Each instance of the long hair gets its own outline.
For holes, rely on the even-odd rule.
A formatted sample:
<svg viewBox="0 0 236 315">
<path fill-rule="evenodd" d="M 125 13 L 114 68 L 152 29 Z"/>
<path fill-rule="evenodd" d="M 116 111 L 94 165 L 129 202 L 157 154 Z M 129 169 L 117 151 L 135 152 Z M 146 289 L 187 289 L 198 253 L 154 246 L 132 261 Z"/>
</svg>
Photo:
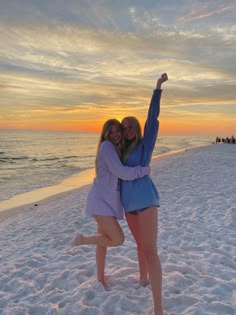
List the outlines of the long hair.
<svg viewBox="0 0 236 315">
<path fill-rule="evenodd" d="M 136 117 L 132 116 L 128 116 L 128 117 L 123 118 L 122 122 L 127 119 L 131 127 L 135 129 L 136 133 L 135 137 L 133 140 L 129 141 L 124 138 L 123 143 L 124 148 L 123 150 L 122 161 L 125 162 L 130 154 L 134 149 L 139 142 L 141 141 L 142 137 L 141 127 L 139 122 Z"/>
<path fill-rule="evenodd" d="M 107 140 L 112 142 L 110 138 L 110 134 L 112 126 L 116 126 L 121 132 L 122 135 L 122 127 L 120 122 L 116 119 L 109 119 L 104 123 L 100 137 L 98 144 L 96 157 L 95 164 L 96 176 L 97 174 L 97 162 L 98 154 L 101 143 Z M 114 144 L 114 145 L 119 156 L 121 159 L 122 149 L 122 145 L 121 143 L 117 145 Z"/>
</svg>

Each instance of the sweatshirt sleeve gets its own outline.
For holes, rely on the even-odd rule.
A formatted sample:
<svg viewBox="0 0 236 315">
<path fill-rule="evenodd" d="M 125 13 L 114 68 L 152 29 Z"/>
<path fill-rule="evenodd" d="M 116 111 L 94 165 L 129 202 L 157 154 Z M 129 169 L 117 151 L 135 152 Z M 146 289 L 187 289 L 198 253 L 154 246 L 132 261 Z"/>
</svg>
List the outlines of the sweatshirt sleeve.
<svg viewBox="0 0 236 315">
<path fill-rule="evenodd" d="M 159 127 L 159 123 L 158 118 L 160 111 L 160 102 L 162 90 L 158 89 L 160 90 L 154 90 L 152 98 L 150 104 L 147 118 L 144 129 L 143 141 L 144 145 L 146 151 L 153 151 L 157 137 Z"/>
<path fill-rule="evenodd" d="M 131 181 L 135 179 L 143 177 L 147 175 L 149 175 L 150 171 L 149 166 L 142 167 L 140 166 L 132 167 L 124 166 L 121 162 L 119 158 L 118 154 L 114 146 L 111 142 L 107 141 L 105 141 L 101 144 L 100 149 L 100 153 L 102 156 L 110 172 L 118 178 L 125 180 Z"/>
</svg>

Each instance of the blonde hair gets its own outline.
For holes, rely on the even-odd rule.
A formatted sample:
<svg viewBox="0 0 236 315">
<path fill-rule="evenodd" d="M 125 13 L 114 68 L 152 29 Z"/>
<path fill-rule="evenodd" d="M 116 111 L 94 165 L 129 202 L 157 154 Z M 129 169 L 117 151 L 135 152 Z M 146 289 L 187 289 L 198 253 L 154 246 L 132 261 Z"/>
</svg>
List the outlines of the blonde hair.
<svg viewBox="0 0 236 315">
<path fill-rule="evenodd" d="M 96 176 L 97 174 L 97 161 L 99 149 L 102 142 L 107 141 L 113 141 L 110 139 L 110 135 L 112 126 L 116 126 L 121 133 L 122 133 L 122 127 L 120 122 L 116 119 L 109 119 L 104 123 L 100 137 L 98 144 L 96 157 L 95 164 Z M 121 159 L 122 151 L 122 143 L 121 143 L 117 145 L 114 144 L 114 145 L 119 156 Z"/>
<path fill-rule="evenodd" d="M 142 137 L 141 127 L 139 122 L 137 118 L 133 116 L 128 116 L 124 118 L 123 118 L 122 122 L 123 122 L 127 119 L 131 127 L 135 129 L 136 133 L 135 137 L 133 140 L 129 141 L 125 139 L 123 141 L 123 146 L 124 146 L 123 150 L 122 161 L 125 162 L 130 154 L 134 149 L 139 142 L 141 141 Z"/>
</svg>

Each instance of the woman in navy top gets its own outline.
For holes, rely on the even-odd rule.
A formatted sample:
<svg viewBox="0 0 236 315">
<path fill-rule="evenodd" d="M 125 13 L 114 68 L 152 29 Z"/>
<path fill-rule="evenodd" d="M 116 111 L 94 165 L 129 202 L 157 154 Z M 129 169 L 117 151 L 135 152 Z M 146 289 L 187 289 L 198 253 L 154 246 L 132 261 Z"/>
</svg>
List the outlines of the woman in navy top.
<svg viewBox="0 0 236 315">
<path fill-rule="evenodd" d="M 159 195 L 157 190 L 149 176 L 131 181 L 121 180 L 121 199 L 125 212 L 127 222 L 137 244 L 137 248 L 140 274 L 140 284 L 145 286 L 148 282 L 148 274 L 151 283 L 154 303 L 154 307 L 155 315 L 163 315 L 162 304 L 162 273 L 161 266 L 157 250 L 157 225 L 158 227 L 157 209 L 160 205 Z M 154 90 L 149 109 L 147 120 L 145 125 L 143 137 L 142 138 L 140 125 L 136 117 L 127 117 L 122 120 L 123 134 L 125 140 L 124 165 L 133 167 L 138 165 L 145 166 L 149 165 L 157 137 L 159 126 L 158 116 L 160 111 L 161 85 L 169 79 L 165 72 L 157 81 L 156 89 Z"/>
</svg>

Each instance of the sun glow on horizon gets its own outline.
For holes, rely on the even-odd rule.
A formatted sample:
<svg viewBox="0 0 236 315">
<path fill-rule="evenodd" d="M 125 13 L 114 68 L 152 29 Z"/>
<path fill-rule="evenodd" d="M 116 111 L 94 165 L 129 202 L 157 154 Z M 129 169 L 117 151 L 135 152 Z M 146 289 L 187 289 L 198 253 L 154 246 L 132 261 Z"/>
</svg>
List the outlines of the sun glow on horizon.
<svg viewBox="0 0 236 315">
<path fill-rule="evenodd" d="M 235 134 L 235 122 L 233 118 L 230 122 L 227 118 L 226 121 L 222 120 L 220 124 L 216 127 L 215 121 L 205 120 L 200 121 L 197 119 L 187 119 L 189 120 L 181 119 L 177 120 L 175 119 L 171 119 L 159 118 L 160 125 L 159 130 L 159 134 L 180 135 L 210 135 L 214 136 L 218 135 L 227 136 Z M 12 124 L 0 122 L 0 129 L 33 130 L 59 131 L 72 132 L 91 132 L 100 133 L 103 125 L 107 119 L 114 118 L 114 115 L 113 117 L 108 117 L 103 120 L 95 120 L 97 121 L 89 120 L 78 123 L 79 122 L 63 121 L 58 122 L 48 121 L 47 123 L 43 122 L 32 122 L 26 120 L 24 124 L 10 123 Z M 141 125 L 142 130 L 143 130 L 146 118 L 141 117 L 137 117 Z M 117 119 L 121 122 L 123 117 L 115 117 Z"/>
</svg>

